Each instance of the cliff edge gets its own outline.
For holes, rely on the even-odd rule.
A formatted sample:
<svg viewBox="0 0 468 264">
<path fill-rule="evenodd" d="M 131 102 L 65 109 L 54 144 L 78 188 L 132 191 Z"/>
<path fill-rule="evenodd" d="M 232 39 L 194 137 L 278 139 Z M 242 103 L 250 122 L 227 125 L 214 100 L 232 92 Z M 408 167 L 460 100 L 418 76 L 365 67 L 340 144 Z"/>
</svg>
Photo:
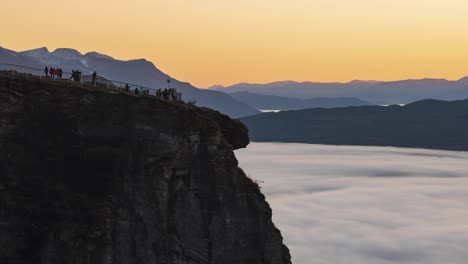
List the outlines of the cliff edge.
<svg viewBox="0 0 468 264">
<path fill-rule="evenodd" d="M 212 110 L 181 103 L 164 102 L 150 98 L 82 89 L 65 84 L 23 79 L 12 83 L 8 79 L 0 78 L 0 263 L 24 264 L 29 263 L 123 264 L 142 263 L 224 263 L 269 263 L 274 264 L 291 263 L 288 249 L 283 244 L 282 236 L 271 220 L 272 212 L 256 184 L 240 168 L 232 150 L 244 147 L 249 143 L 247 128 L 239 121 L 233 120 Z"/>
</svg>

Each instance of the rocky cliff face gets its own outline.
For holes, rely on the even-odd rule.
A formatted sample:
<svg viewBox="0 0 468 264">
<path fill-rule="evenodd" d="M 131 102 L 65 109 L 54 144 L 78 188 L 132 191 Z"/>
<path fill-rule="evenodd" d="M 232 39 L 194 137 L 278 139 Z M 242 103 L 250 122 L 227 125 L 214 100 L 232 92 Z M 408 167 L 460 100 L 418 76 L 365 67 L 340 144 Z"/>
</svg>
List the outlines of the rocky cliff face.
<svg viewBox="0 0 468 264">
<path fill-rule="evenodd" d="M 283 244 L 281 234 L 271 221 L 272 213 L 257 185 L 248 178 L 239 167 L 232 150 L 248 145 L 247 129 L 240 123 L 211 110 L 146 98 L 79 89 L 63 85 L 23 80 L 13 84 L 4 79 L 0 80 L 0 263 L 40 263 L 44 264 L 63 263 L 91 264 L 120 263 L 290 263 L 289 252 Z"/>
</svg>

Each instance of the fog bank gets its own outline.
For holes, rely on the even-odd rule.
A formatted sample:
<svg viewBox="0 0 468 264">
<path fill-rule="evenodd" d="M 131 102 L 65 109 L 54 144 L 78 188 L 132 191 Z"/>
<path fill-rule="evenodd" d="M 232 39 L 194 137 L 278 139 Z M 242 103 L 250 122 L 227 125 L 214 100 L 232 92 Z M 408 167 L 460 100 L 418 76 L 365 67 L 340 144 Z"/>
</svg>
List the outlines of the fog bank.
<svg viewBox="0 0 468 264">
<path fill-rule="evenodd" d="M 241 166 L 252 178 L 261 182 L 262 190 L 271 206 L 275 223 L 281 230 L 290 249 L 295 264 L 334 263 L 370 263 L 375 264 L 404 263 L 413 264 L 466 263 L 468 258 L 468 164 L 468 152 L 456 152 L 397 148 L 311 145 L 303 144 L 251 143 L 247 149 L 235 151 Z"/>
</svg>

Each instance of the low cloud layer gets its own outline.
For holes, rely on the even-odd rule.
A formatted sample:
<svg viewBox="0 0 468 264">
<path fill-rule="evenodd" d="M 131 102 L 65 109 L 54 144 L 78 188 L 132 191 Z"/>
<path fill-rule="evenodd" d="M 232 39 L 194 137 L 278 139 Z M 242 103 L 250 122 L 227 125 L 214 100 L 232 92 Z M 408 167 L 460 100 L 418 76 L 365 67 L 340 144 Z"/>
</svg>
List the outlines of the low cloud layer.
<svg viewBox="0 0 468 264">
<path fill-rule="evenodd" d="M 398 148 L 330 146 L 298 144 L 254 143 L 247 148 L 236 152 L 241 167 L 254 179 L 262 181 L 262 189 L 273 210 L 275 224 L 281 229 L 292 255 L 294 264 L 385 264 L 394 263 L 413 264 L 468 263 L 468 152 L 453 152 Z"/>
</svg>

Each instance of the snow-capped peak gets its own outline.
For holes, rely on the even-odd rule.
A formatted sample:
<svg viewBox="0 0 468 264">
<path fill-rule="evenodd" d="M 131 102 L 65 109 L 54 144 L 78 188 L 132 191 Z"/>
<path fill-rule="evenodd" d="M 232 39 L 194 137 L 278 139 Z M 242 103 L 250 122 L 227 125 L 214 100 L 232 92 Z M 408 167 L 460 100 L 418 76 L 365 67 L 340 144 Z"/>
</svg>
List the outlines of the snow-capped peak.
<svg viewBox="0 0 468 264">
<path fill-rule="evenodd" d="M 96 52 L 89 52 L 84 55 L 87 57 L 93 57 L 97 58 L 102 59 L 114 60 L 114 58 L 110 56 Z"/>
<path fill-rule="evenodd" d="M 80 59 L 83 55 L 78 51 L 74 49 L 64 48 L 59 48 L 50 54 L 66 59 L 72 59 L 72 60 L 76 59 Z"/>
<path fill-rule="evenodd" d="M 29 56 L 35 58 L 41 58 L 50 54 L 49 50 L 45 47 L 41 47 L 43 48 L 31 49 L 33 50 L 27 50 L 19 53 Z"/>
</svg>

